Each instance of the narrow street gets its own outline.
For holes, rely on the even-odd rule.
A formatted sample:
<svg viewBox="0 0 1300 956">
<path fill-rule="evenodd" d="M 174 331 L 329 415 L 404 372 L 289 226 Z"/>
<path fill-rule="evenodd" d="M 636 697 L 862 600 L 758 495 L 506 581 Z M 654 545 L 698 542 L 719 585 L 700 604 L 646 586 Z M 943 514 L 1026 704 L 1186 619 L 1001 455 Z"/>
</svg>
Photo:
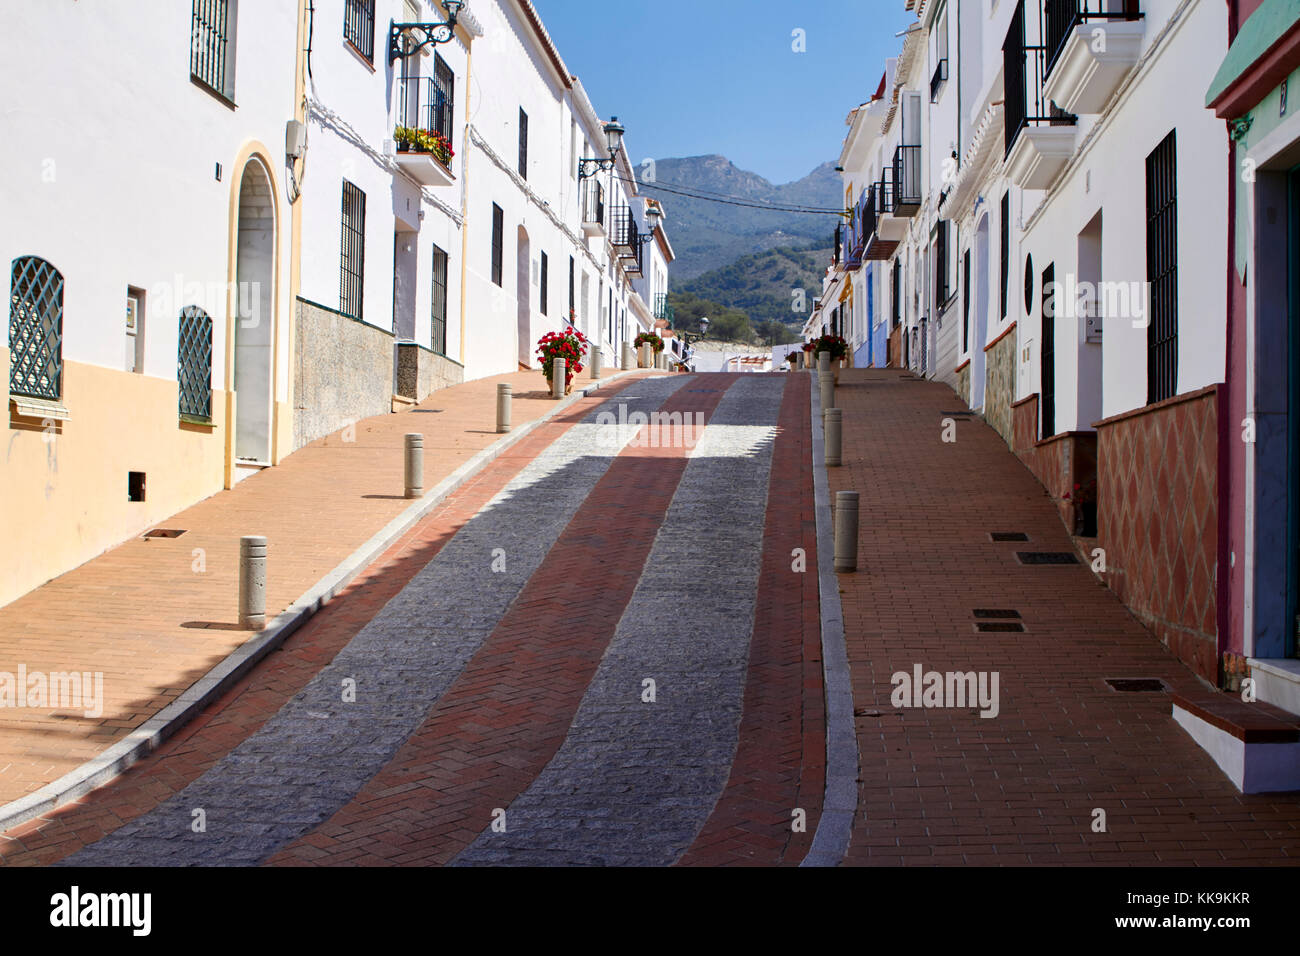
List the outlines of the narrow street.
<svg viewBox="0 0 1300 956">
<path fill-rule="evenodd" d="M 1170 717 L 1169 693 L 1118 693 L 1104 678 L 1157 678 L 1172 692 L 1196 682 L 1084 567 L 1023 566 L 1014 549 L 1072 550 L 1050 499 L 989 427 L 963 417 L 952 443 L 940 439 L 952 392 L 901 372 L 844 370 L 837 397 L 846 421 L 845 467 L 828 469 L 831 491 L 855 488 L 862 497 L 859 571 L 838 576 L 853 697 L 857 793 L 827 785 L 827 723 L 810 426 L 816 399 L 807 373 L 637 377 L 548 421 L 454 492 L 267 659 L 147 759 L 75 803 L 7 832 L 0 850 L 5 864 L 146 865 L 795 865 L 808 860 L 825 805 L 852 811 L 847 848 L 823 835 L 843 863 L 1281 863 L 1300 855 L 1300 796 L 1243 796 Z M 893 706 L 892 676 L 916 667 L 998 674 L 996 709 Z M 1023 631 L 977 631 L 975 609 L 1016 609 Z M 994 544 L 989 532 L 1024 531 L 1030 544 Z M 636 415 L 655 411 L 674 424 L 638 425 Z"/>
</svg>

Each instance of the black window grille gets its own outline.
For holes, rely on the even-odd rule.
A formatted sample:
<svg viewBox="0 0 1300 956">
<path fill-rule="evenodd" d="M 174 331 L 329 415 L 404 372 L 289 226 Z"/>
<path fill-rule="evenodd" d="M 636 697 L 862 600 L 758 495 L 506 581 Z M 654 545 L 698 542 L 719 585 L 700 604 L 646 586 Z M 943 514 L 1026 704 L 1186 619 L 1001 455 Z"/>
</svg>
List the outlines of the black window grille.
<svg viewBox="0 0 1300 956">
<path fill-rule="evenodd" d="M 62 359 L 61 355 L 64 278 L 52 264 L 36 256 L 24 256 L 12 260 L 9 335 L 10 363 L 10 393 L 57 400 L 61 397 Z"/>
<path fill-rule="evenodd" d="M 549 283 L 549 260 L 547 255 L 544 251 L 540 253 L 540 297 L 539 310 L 542 315 L 548 315 Z"/>
<path fill-rule="evenodd" d="M 1000 314 L 1003 321 L 1008 317 L 1009 297 L 1010 234 L 1010 194 L 1009 189 L 1002 197 L 1000 209 Z"/>
<path fill-rule="evenodd" d="M 362 318 L 363 309 L 365 212 L 366 194 L 353 184 L 344 179 L 342 190 L 340 312 L 358 320 Z"/>
<path fill-rule="evenodd" d="M 1041 305 L 1040 315 L 1041 325 L 1040 372 L 1041 378 L 1040 389 L 1041 439 L 1055 435 L 1055 362 L 1054 349 L 1055 335 L 1054 264 L 1049 264 L 1042 274 Z"/>
<path fill-rule="evenodd" d="M 433 249 L 432 280 L 432 322 L 431 347 L 434 352 L 440 355 L 446 355 L 447 298 L 448 254 L 435 245 Z"/>
<path fill-rule="evenodd" d="M 575 259 L 570 255 L 569 260 L 568 287 L 568 315 L 565 317 L 573 320 L 576 306 L 575 293 Z"/>
<path fill-rule="evenodd" d="M 1165 399 L 1177 394 L 1178 333 L 1176 144 L 1175 132 L 1171 132 L 1146 159 L 1147 263 L 1147 278 L 1150 289 L 1150 323 L 1147 330 L 1148 354 L 1148 403 Z"/>
<path fill-rule="evenodd" d="M 228 83 L 227 59 L 230 30 L 229 16 L 230 12 L 228 0 L 193 0 L 190 68 L 192 77 L 223 97 L 230 98 L 233 92 Z"/>
<path fill-rule="evenodd" d="M 891 303 L 892 313 L 892 323 L 891 328 L 898 328 L 901 322 L 901 266 L 896 260 L 891 270 L 892 276 Z"/>
<path fill-rule="evenodd" d="M 527 179 L 528 150 L 528 117 L 525 111 L 521 108 L 519 114 L 518 171 L 522 178 Z"/>
<path fill-rule="evenodd" d="M 493 205 L 491 263 L 491 279 L 498 286 L 503 286 L 503 252 L 504 230 L 504 217 L 503 210 L 494 203 Z"/>
<path fill-rule="evenodd" d="M 455 79 L 453 71 L 439 55 L 435 54 L 435 64 L 433 82 L 435 92 L 433 108 L 432 129 L 442 134 L 449 142 L 453 140 Z"/>
<path fill-rule="evenodd" d="M 375 9 L 373 0 L 345 0 L 344 38 L 368 61 L 373 63 Z"/>
<path fill-rule="evenodd" d="M 213 322 L 209 315 L 197 306 L 191 305 L 181 311 L 178 323 L 178 361 L 179 415 L 211 420 L 211 387 Z"/>
<path fill-rule="evenodd" d="M 963 275 L 962 279 L 963 297 L 963 352 L 969 352 L 970 346 L 969 341 L 970 321 L 971 285 L 971 252 L 968 248 L 964 254 L 963 261 Z"/>
<path fill-rule="evenodd" d="M 936 308 L 940 308 L 948 301 L 950 293 L 950 285 L 948 263 L 948 220 L 938 220 L 935 244 L 935 260 L 936 299 L 935 304 Z"/>
</svg>

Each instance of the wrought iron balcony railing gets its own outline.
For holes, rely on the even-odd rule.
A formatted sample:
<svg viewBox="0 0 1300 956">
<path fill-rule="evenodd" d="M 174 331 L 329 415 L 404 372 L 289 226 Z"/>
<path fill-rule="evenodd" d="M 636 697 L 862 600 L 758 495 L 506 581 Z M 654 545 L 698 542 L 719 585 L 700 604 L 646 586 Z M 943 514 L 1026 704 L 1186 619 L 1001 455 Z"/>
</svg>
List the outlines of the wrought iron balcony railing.
<svg viewBox="0 0 1300 956">
<path fill-rule="evenodd" d="M 1005 88 L 1005 154 L 1009 156 L 1022 131 L 1030 125 L 1074 125 L 1078 118 L 1058 108 L 1044 96 L 1043 91 L 1048 69 L 1048 44 L 1044 42 L 1034 45 L 1026 44 L 1025 0 L 1020 0 L 1013 14 L 1003 49 Z M 1044 19 L 1040 23 L 1040 36 L 1047 40 Z M 1063 44 L 1068 34 L 1066 30 L 1059 41 Z M 1049 4 L 1055 0 L 1044 0 Z"/>
<path fill-rule="evenodd" d="M 451 130 L 449 103 L 446 93 L 432 77 L 410 77 L 400 80 L 397 125 L 437 133 L 450 140 Z"/>
<path fill-rule="evenodd" d="M 654 318 L 667 320 L 671 327 L 675 320 L 675 311 L 673 306 L 669 302 L 669 298 L 667 293 L 660 293 L 656 295 L 654 303 Z"/>
<path fill-rule="evenodd" d="M 1044 68 L 1044 80 L 1050 74 L 1075 28 L 1088 21 L 1103 20 L 1131 21 L 1144 18 L 1138 0 L 1056 0 L 1043 0 L 1041 13 L 1042 19 L 1040 28 L 1046 49 L 1046 60 Z"/>
<path fill-rule="evenodd" d="M 639 254 L 641 244 L 639 240 L 640 232 L 637 222 L 630 208 L 626 205 L 620 205 L 610 208 L 610 242 L 621 254 L 625 253 L 629 254 L 635 250 Z"/>
<path fill-rule="evenodd" d="M 900 145 L 895 151 L 892 167 L 892 175 L 894 215 L 913 216 L 919 209 L 923 201 L 922 186 L 922 157 L 920 145 Z"/>
</svg>

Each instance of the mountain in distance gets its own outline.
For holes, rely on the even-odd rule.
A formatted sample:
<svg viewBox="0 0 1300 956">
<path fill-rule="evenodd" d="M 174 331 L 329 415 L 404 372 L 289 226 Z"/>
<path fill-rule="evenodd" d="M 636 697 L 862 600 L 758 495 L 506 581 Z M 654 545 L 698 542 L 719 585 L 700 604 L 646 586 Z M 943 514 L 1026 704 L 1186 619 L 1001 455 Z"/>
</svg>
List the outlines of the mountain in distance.
<svg viewBox="0 0 1300 956">
<path fill-rule="evenodd" d="M 822 164 L 800 180 L 776 186 L 760 175 L 738 168 L 724 156 L 713 155 L 655 160 L 651 182 L 645 165 L 637 166 L 639 192 L 662 201 L 666 214 L 665 227 L 677 257 L 670 270 L 671 286 L 733 263 L 739 257 L 778 248 L 829 247 L 838 217 L 834 214 L 806 214 L 744 207 L 684 196 L 667 190 L 678 188 L 748 201 L 803 205 L 836 211 L 843 206 L 841 182 L 832 162 Z"/>
<path fill-rule="evenodd" d="M 721 267 L 690 279 L 673 283 L 674 306 L 684 297 L 694 296 L 745 313 L 756 331 L 765 323 L 776 322 L 796 330 L 807 320 L 814 297 L 821 293 L 823 275 L 831 253 L 831 248 L 812 245 L 798 248 L 780 247 L 740 257 Z M 804 291 L 802 312 L 793 311 L 799 303 L 792 294 L 796 288 Z"/>
</svg>

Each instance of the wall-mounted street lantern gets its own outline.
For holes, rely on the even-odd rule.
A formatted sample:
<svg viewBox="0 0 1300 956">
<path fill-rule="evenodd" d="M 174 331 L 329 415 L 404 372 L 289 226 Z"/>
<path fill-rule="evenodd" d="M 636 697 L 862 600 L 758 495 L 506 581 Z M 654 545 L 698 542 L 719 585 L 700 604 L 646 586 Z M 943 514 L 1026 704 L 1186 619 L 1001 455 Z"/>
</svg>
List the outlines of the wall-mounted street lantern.
<svg viewBox="0 0 1300 956">
<path fill-rule="evenodd" d="M 427 46 L 450 42 L 453 38 L 458 15 L 464 4 L 463 0 L 443 0 L 449 18 L 445 23 L 422 22 L 408 22 L 398 23 L 390 21 L 390 36 L 388 60 L 390 64 L 401 58 L 414 56 Z M 420 30 L 425 38 L 411 48 L 405 48 L 402 37 L 406 30 Z"/>
<path fill-rule="evenodd" d="M 608 170 L 614 166 L 617 155 L 621 148 L 621 144 L 625 129 L 614 116 L 603 128 L 607 138 L 607 146 L 608 156 L 604 158 L 581 158 L 579 166 L 579 180 L 595 176 L 598 172 Z"/>
</svg>

